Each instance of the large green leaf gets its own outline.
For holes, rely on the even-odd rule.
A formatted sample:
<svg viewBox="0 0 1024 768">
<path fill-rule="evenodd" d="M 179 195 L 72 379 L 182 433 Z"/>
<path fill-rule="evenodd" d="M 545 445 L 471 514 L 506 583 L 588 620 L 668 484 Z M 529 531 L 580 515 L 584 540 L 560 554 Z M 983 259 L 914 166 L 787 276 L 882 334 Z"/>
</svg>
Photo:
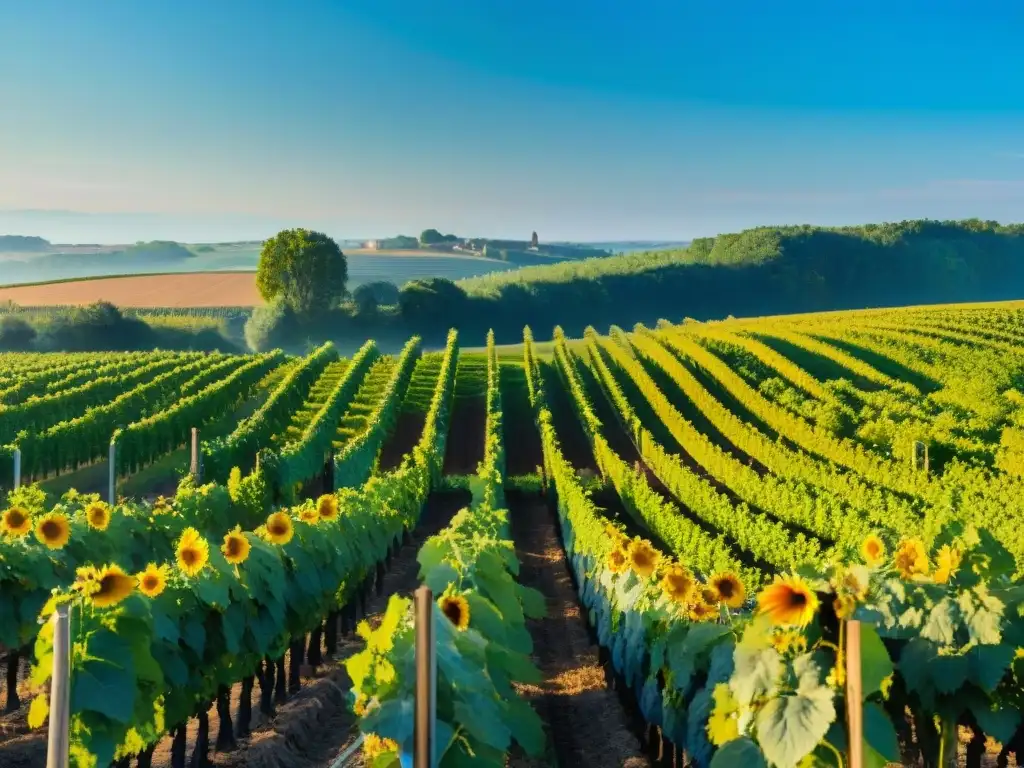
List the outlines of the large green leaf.
<svg viewBox="0 0 1024 768">
<path fill-rule="evenodd" d="M 463 726 L 471 736 L 498 750 L 507 750 L 511 737 L 511 731 L 504 721 L 500 707 L 494 699 L 480 693 L 472 692 L 461 700 L 456 700 L 454 707 L 455 720 Z"/>
<path fill-rule="evenodd" d="M 511 731 L 513 739 L 519 744 L 528 755 L 538 757 L 544 752 L 546 744 L 546 738 L 542 723 L 537 714 L 529 704 L 517 697 L 510 699 L 507 703 L 506 721 Z"/>
<path fill-rule="evenodd" d="M 873 702 L 864 704 L 863 715 L 865 768 L 884 768 L 887 764 L 901 761 L 898 738 L 892 723 L 887 714 L 879 705 Z"/>
<path fill-rule="evenodd" d="M 1016 649 L 1006 644 L 999 645 L 983 645 L 972 647 L 966 656 L 969 663 L 969 678 L 983 690 L 987 692 L 994 691 L 1013 662 Z"/>
<path fill-rule="evenodd" d="M 942 645 L 951 644 L 954 639 L 956 627 L 959 621 L 959 613 L 956 603 L 950 597 L 945 597 L 928 612 L 920 632 L 921 636 Z"/>
<path fill-rule="evenodd" d="M 519 585 L 519 594 L 523 607 L 524 613 L 528 618 L 539 619 L 544 618 L 547 612 L 546 599 L 542 593 L 537 590 L 527 586 Z"/>
<path fill-rule="evenodd" d="M 767 759 L 777 766 L 794 766 L 806 755 L 812 751 L 817 743 L 823 738 L 835 716 L 831 691 L 825 688 L 816 690 L 808 694 L 799 694 L 783 696 L 770 700 L 756 717 L 757 731 L 760 745 Z"/>
<path fill-rule="evenodd" d="M 757 697 L 775 689 L 783 671 L 783 661 L 778 651 L 771 647 L 764 648 L 746 647 L 741 643 L 736 648 L 734 656 L 735 672 L 730 681 L 730 685 L 737 700 L 742 703 L 747 703 Z"/>
<path fill-rule="evenodd" d="M 475 629 L 480 632 L 490 641 L 502 644 L 506 644 L 506 633 L 502 615 L 491 601 L 474 591 L 470 591 L 465 595 L 470 611 L 470 625 Z"/>
<path fill-rule="evenodd" d="M 133 718 L 136 690 L 136 677 L 130 645 L 111 631 L 99 628 L 88 638 L 86 655 L 80 664 L 75 665 L 70 698 L 71 713 L 75 714 L 90 711 L 97 712 L 123 724 L 130 724 Z"/>
<path fill-rule="evenodd" d="M 764 755 L 756 743 L 748 737 L 743 736 L 726 743 L 715 752 L 710 764 L 711 768 L 767 768 L 767 763 Z"/>
<path fill-rule="evenodd" d="M 763 752 L 770 762 L 780 766 L 793 766 L 812 751 L 825 735 L 836 716 L 832 689 L 820 682 L 820 670 L 809 654 L 797 658 L 794 662 L 794 671 L 799 679 L 796 693 L 773 698 L 757 713 L 756 722 L 759 743 Z"/>
<path fill-rule="evenodd" d="M 893 672 L 893 665 L 886 648 L 873 625 L 861 621 L 860 626 L 861 654 L 861 672 L 863 699 L 867 698 L 880 690 L 882 682 Z"/>
</svg>

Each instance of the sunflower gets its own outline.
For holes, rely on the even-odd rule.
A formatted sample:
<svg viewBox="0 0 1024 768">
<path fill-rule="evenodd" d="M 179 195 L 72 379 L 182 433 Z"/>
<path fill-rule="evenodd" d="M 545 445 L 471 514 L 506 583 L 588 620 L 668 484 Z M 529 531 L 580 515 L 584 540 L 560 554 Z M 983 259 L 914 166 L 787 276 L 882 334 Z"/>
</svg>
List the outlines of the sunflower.
<svg viewBox="0 0 1024 768">
<path fill-rule="evenodd" d="M 247 559 L 250 551 L 251 545 L 248 539 L 240 530 L 240 526 L 236 525 L 233 530 L 225 534 L 221 550 L 225 557 L 228 563 L 235 565 L 242 563 Z"/>
<path fill-rule="evenodd" d="M 613 573 L 621 573 L 627 568 L 627 552 L 621 548 L 617 547 L 608 554 L 606 566 Z"/>
<path fill-rule="evenodd" d="M 299 516 L 300 520 L 309 524 L 314 525 L 320 522 L 320 515 L 317 508 L 309 507 L 305 507 L 300 511 Z"/>
<path fill-rule="evenodd" d="M 870 534 L 865 539 L 861 547 L 861 554 L 865 563 L 871 566 L 878 566 L 883 562 L 886 556 L 886 548 L 882 540 L 876 534 Z"/>
<path fill-rule="evenodd" d="M 804 627 L 811 621 L 818 607 L 819 602 L 816 594 L 806 582 L 798 576 L 785 576 L 777 575 L 774 582 L 763 590 L 758 596 L 759 612 L 768 615 L 773 623 L 780 626 L 791 626 Z"/>
<path fill-rule="evenodd" d="M 28 534 L 32 529 L 31 518 L 27 510 L 21 507 L 15 506 L 6 509 L 0 519 L 0 532 L 11 538 L 19 538 Z"/>
<path fill-rule="evenodd" d="M 89 527 L 101 531 L 105 531 L 109 525 L 111 518 L 111 511 L 109 506 L 100 500 L 89 504 L 85 511 L 86 519 Z"/>
<path fill-rule="evenodd" d="M 380 658 L 376 664 L 374 674 L 377 682 L 385 685 L 392 682 L 396 679 L 396 670 L 392 663 L 386 658 Z"/>
<path fill-rule="evenodd" d="M 663 593 L 666 597 L 674 602 L 685 605 L 690 602 L 694 593 L 696 582 L 691 573 L 684 567 L 680 565 L 674 565 L 669 567 L 662 577 L 661 585 Z"/>
<path fill-rule="evenodd" d="M 699 599 L 689 607 L 688 615 L 691 621 L 698 622 L 704 622 L 711 621 L 719 616 L 718 609 L 713 605 Z"/>
<path fill-rule="evenodd" d="M 629 562 L 632 569 L 639 575 L 646 578 L 652 576 L 657 566 L 660 556 L 658 552 L 653 548 L 649 542 L 637 538 L 632 541 L 629 546 L 628 551 Z"/>
<path fill-rule="evenodd" d="M 933 575 L 934 583 L 947 583 L 952 576 L 956 573 L 960 565 L 962 558 L 961 552 L 947 545 L 943 545 L 938 551 L 935 556 L 936 564 L 936 569 Z"/>
<path fill-rule="evenodd" d="M 731 608 L 739 608 L 743 605 L 746 595 L 745 589 L 740 579 L 735 573 L 727 571 L 713 576 L 709 582 L 709 586 L 716 594 L 717 598 L 716 602 L 720 602 Z"/>
<path fill-rule="evenodd" d="M 90 596 L 100 589 L 99 578 L 100 572 L 93 566 L 83 566 L 76 569 L 76 579 L 71 588 L 75 591 L 82 593 L 83 595 Z"/>
<path fill-rule="evenodd" d="M 845 570 L 839 583 L 842 589 L 851 594 L 857 601 L 862 601 L 866 598 L 869 588 L 869 573 L 865 566 L 855 564 Z"/>
<path fill-rule="evenodd" d="M 439 605 L 442 612 L 458 630 L 463 631 L 468 627 L 470 618 L 470 611 L 468 602 L 465 597 L 458 595 L 451 595 L 440 598 Z"/>
<path fill-rule="evenodd" d="M 159 515 L 166 514 L 172 511 L 170 503 L 164 496 L 160 496 L 153 502 L 152 509 L 153 515 Z"/>
<path fill-rule="evenodd" d="M 733 696 L 728 683 L 718 683 L 712 691 L 714 706 L 706 728 L 709 740 L 713 745 L 720 746 L 739 737 L 738 715 L 740 706 Z"/>
<path fill-rule="evenodd" d="M 807 648 L 807 641 L 805 636 L 797 630 L 787 629 L 775 632 L 772 638 L 772 644 L 776 651 L 784 655 L 792 652 L 799 655 L 805 652 Z"/>
<path fill-rule="evenodd" d="M 367 693 L 360 693 L 355 696 L 355 700 L 352 704 L 352 712 L 355 713 L 355 717 L 359 718 L 367 714 Z"/>
<path fill-rule="evenodd" d="M 332 494 L 323 494 L 317 501 L 317 512 L 321 520 L 334 521 L 338 516 L 339 510 L 338 497 Z"/>
<path fill-rule="evenodd" d="M 283 545 L 287 544 L 292 538 L 294 534 L 294 530 L 291 519 L 285 512 L 276 512 L 269 516 L 266 523 L 266 530 L 268 539 L 273 543 Z"/>
<path fill-rule="evenodd" d="M 97 607 L 111 607 L 130 595 L 136 586 L 136 579 L 123 571 L 119 566 L 109 565 L 98 571 L 96 578 L 99 587 L 89 595 L 92 604 Z"/>
<path fill-rule="evenodd" d="M 717 606 L 720 601 L 718 592 L 709 586 L 703 585 L 698 589 L 699 596 L 699 600 L 712 607 Z"/>
<path fill-rule="evenodd" d="M 148 597 L 155 598 L 163 592 L 166 586 L 167 574 L 167 565 L 158 566 L 154 563 L 150 563 L 145 570 L 137 575 L 139 590 Z"/>
<path fill-rule="evenodd" d="M 833 607 L 838 618 L 842 620 L 850 619 L 856 607 L 856 601 L 851 595 L 841 595 L 833 601 Z"/>
<path fill-rule="evenodd" d="M 894 565 L 901 577 L 908 580 L 917 575 L 926 575 L 930 567 L 923 542 L 919 539 L 913 538 L 901 541 L 894 556 Z"/>
<path fill-rule="evenodd" d="M 187 527 L 183 533 L 177 545 L 176 554 L 177 565 L 187 576 L 193 577 L 199 574 L 208 562 L 209 554 L 209 544 L 199 533 L 195 528 Z"/>
<path fill-rule="evenodd" d="M 40 519 L 37 523 L 35 529 L 35 534 L 38 541 L 53 550 L 62 549 L 70 539 L 70 527 L 68 519 L 63 513 L 51 512 Z"/>
<path fill-rule="evenodd" d="M 394 740 L 387 738 L 382 738 L 374 733 L 366 733 L 364 737 L 363 746 L 364 754 L 368 761 L 372 762 L 377 756 L 391 752 L 397 752 L 399 748 L 398 744 Z"/>
</svg>

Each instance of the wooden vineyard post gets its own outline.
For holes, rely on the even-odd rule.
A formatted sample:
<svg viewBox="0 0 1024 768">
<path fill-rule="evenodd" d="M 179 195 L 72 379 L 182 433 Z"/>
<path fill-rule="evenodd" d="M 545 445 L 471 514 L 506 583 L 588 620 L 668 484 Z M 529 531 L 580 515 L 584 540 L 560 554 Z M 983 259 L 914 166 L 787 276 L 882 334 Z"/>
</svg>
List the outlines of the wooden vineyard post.
<svg viewBox="0 0 1024 768">
<path fill-rule="evenodd" d="M 201 453 L 199 439 L 199 429 L 194 427 L 191 430 L 191 457 L 190 472 L 194 478 L 197 484 L 201 482 L 202 468 Z"/>
<path fill-rule="evenodd" d="M 920 441 L 915 441 L 913 445 L 913 458 L 915 469 L 922 470 L 927 474 L 929 470 L 929 463 L 928 446 L 924 443 Z"/>
<path fill-rule="evenodd" d="M 108 503 L 112 506 L 116 504 L 116 460 L 117 446 L 115 440 L 111 440 L 109 448 L 109 478 Z"/>
<path fill-rule="evenodd" d="M 67 603 L 58 605 L 52 619 L 54 623 L 53 654 L 53 664 L 51 681 L 47 757 L 46 768 L 68 768 L 69 763 L 70 693 L 70 607 Z"/>
<path fill-rule="evenodd" d="M 19 490 L 21 478 L 21 452 L 20 448 L 14 448 L 13 455 L 13 486 L 14 490 Z"/>
<path fill-rule="evenodd" d="M 863 711 L 861 645 L 861 622 L 856 620 L 846 621 L 846 703 L 848 726 L 849 747 L 848 768 L 863 768 Z"/>
<path fill-rule="evenodd" d="M 435 741 L 436 713 L 436 646 L 434 634 L 434 621 L 433 598 L 431 590 L 424 585 L 417 589 L 415 594 L 416 676 L 414 722 L 414 768 L 434 768 L 433 755 Z"/>
</svg>

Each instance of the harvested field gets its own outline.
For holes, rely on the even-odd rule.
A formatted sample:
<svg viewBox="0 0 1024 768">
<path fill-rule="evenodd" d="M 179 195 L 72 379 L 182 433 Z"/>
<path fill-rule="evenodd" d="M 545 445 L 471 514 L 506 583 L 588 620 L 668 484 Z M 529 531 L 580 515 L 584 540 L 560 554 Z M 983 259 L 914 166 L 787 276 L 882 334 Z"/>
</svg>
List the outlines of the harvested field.
<svg viewBox="0 0 1024 768">
<path fill-rule="evenodd" d="M 102 300 L 124 307 L 144 308 L 165 307 L 199 307 L 256 306 L 263 303 L 256 287 L 255 272 L 208 272 L 104 278 L 5 288 L 0 288 L 0 302 L 9 300 L 23 306 L 50 306 L 83 305 Z"/>
</svg>

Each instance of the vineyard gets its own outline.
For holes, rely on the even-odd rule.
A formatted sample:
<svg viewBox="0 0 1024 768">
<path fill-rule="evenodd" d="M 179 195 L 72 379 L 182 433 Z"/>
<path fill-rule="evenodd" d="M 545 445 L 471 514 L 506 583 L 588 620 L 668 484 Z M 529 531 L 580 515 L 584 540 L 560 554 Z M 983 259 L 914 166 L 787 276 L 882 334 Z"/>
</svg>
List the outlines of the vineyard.
<svg viewBox="0 0 1024 768">
<path fill-rule="evenodd" d="M 177 352 L 0 355 L 0 697 L 0 766 L 45 765 L 57 612 L 71 612 L 70 751 L 74 767 L 411 765 L 416 684 L 414 589 L 425 584 L 436 598 L 437 711 L 435 748 L 439 766 L 847 766 L 853 708 L 860 714 L 862 765 L 1008 765 L 1024 756 L 1024 304 L 926 307 L 593 329 L 572 340 L 557 327 L 541 345 L 526 328 L 521 346 L 476 348 L 452 330 L 443 349 L 426 349 L 417 336 L 392 356 L 368 341 L 348 359 L 327 343 L 303 357 Z M 848 653 L 857 653 L 862 674 L 856 687 L 847 679 Z"/>
</svg>

